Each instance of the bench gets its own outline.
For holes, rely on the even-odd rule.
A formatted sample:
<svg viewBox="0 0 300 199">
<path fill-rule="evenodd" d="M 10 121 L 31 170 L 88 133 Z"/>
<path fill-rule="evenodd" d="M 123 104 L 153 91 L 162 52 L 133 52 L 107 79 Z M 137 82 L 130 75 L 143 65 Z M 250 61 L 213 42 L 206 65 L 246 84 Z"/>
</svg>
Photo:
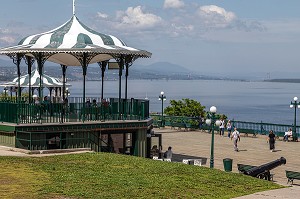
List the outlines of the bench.
<svg viewBox="0 0 300 199">
<path fill-rule="evenodd" d="M 182 129 L 183 127 L 186 131 L 187 129 L 187 127 L 185 123 L 181 123 L 176 122 L 172 123 L 171 128 L 171 129 L 175 129 L 177 127 L 178 130 Z"/>
<path fill-rule="evenodd" d="M 285 141 L 284 138 L 285 132 L 275 132 L 276 137 L 277 139 Z M 288 141 L 293 141 L 293 137 L 292 136 L 288 136 Z M 283 139 L 280 139 L 281 138 Z"/>
<path fill-rule="evenodd" d="M 295 179 L 300 180 L 300 172 L 290 171 L 286 170 L 286 177 L 288 178 L 288 182 L 286 183 L 290 183 L 293 184 L 293 180 Z"/>
<path fill-rule="evenodd" d="M 190 123 L 186 123 L 186 128 L 190 130 L 194 130 L 198 128 L 198 126 Z"/>
<path fill-rule="evenodd" d="M 258 166 L 249 165 L 241 164 L 237 164 L 238 169 L 239 173 L 244 173 L 244 172 L 249 170 L 255 167 L 256 167 Z M 273 181 L 273 178 L 274 174 L 272 173 L 270 173 L 270 180 Z"/>
<path fill-rule="evenodd" d="M 244 133 L 246 137 L 247 136 L 250 134 L 252 134 L 254 138 L 255 137 L 257 136 L 255 135 L 259 134 L 257 132 L 259 131 L 252 129 L 245 129 L 239 128 L 241 129 L 238 129 L 240 133 Z"/>
<path fill-rule="evenodd" d="M 248 170 L 253 168 L 257 166 L 249 165 L 241 164 L 237 164 L 238 169 L 239 173 L 244 173 L 245 171 L 249 171 Z"/>
</svg>

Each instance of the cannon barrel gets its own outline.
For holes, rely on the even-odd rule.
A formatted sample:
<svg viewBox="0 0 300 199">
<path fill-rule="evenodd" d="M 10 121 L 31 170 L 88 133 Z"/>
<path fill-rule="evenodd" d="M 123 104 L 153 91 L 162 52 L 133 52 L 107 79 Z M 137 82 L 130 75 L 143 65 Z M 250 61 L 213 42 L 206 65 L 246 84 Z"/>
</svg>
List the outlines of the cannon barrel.
<svg viewBox="0 0 300 199">
<path fill-rule="evenodd" d="M 268 163 L 262 165 L 257 167 L 252 168 L 244 172 L 245 175 L 249 175 L 254 177 L 258 177 L 258 175 L 268 172 L 269 174 L 269 171 L 283 164 L 286 164 L 286 159 L 283 157 L 281 157 L 281 158 Z"/>
</svg>

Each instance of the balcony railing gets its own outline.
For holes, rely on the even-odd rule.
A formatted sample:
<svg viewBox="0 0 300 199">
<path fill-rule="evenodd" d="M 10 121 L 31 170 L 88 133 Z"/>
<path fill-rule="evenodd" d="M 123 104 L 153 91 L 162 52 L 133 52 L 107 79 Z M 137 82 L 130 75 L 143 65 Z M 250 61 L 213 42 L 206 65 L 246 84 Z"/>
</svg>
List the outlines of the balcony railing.
<svg viewBox="0 0 300 199">
<path fill-rule="evenodd" d="M 89 103 L 83 102 L 83 98 L 70 98 L 67 103 L 54 103 L 50 102 L 30 103 L 25 98 L 18 102 L 7 98 L 0 101 L 0 121 L 3 122 L 22 124 L 35 123 L 55 123 L 74 122 L 95 121 L 118 120 L 143 120 L 149 118 L 149 100 L 129 99 L 128 100 L 122 99 L 119 103 L 119 99 L 115 98 L 111 98 L 101 102 L 99 99 Z"/>
</svg>

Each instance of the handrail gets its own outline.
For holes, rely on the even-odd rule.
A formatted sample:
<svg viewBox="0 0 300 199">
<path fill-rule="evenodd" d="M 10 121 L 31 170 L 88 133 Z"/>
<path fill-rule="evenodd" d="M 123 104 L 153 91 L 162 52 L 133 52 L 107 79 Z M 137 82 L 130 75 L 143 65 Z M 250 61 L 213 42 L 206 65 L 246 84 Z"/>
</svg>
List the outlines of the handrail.
<svg viewBox="0 0 300 199">
<path fill-rule="evenodd" d="M 26 101 L 17 102 L 13 100 L 0 100 L 0 122 L 5 122 L 21 124 L 40 123 L 57 123 L 74 122 L 95 121 L 118 120 L 144 120 L 149 118 L 149 101 L 147 100 L 135 99 L 121 100 L 121 106 L 119 106 L 119 101 L 114 98 L 111 98 L 106 101 L 90 101 L 87 105 L 87 102 L 80 102 L 80 98 L 73 98 L 77 100 L 68 101 L 67 103 L 51 102 L 30 103 Z"/>
<path fill-rule="evenodd" d="M 281 135 L 290 128 L 294 126 L 293 125 L 281 124 L 270 123 L 262 122 L 255 122 L 241 121 L 231 120 L 233 128 L 234 127 L 236 127 L 241 130 L 241 132 L 244 130 L 251 130 L 256 131 L 257 134 L 265 135 L 266 133 L 267 135 L 270 130 L 273 130 L 276 135 Z M 180 121 L 185 124 L 193 126 L 194 129 L 198 129 L 200 128 L 206 130 L 210 128 L 202 121 L 202 123 L 200 126 L 199 122 L 199 118 L 182 116 L 171 116 L 165 115 L 164 114 L 163 119 L 165 122 L 165 126 L 171 126 L 173 121 Z M 153 119 L 154 124 L 157 124 L 159 128 L 159 126 L 160 122 L 162 119 L 160 114 L 150 114 L 150 115 Z M 300 126 L 296 126 L 298 137 L 300 136 Z"/>
</svg>

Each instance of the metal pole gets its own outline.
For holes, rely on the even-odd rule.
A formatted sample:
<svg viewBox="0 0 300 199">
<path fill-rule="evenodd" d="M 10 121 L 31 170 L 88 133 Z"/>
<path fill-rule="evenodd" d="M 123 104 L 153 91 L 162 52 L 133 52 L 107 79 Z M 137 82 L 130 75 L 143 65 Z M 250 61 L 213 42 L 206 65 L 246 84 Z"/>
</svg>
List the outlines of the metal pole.
<svg viewBox="0 0 300 199">
<path fill-rule="evenodd" d="M 84 122 L 86 118 L 85 117 L 86 109 L 85 111 L 86 107 L 86 98 L 85 100 L 86 96 L 86 81 L 87 65 L 87 53 L 84 53 L 83 56 L 83 61 L 82 65 L 83 73 L 83 109 L 82 122 Z"/>
<path fill-rule="evenodd" d="M 293 140 L 296 141 L 296 113 L 297 103 L 295 100 L 294 107 L 294 129 L 293 136 Z"/>
<path fill-rule="evenodd" d="M 212 113 L 212 122 L 211 120 L 212 124 L 212 132 L 211 147 L 210 162 L 210 168 L 214 168 L 214 129 L 215 117 L 215 113 Z"/>
<path fill-rule="evenodd" d="M 165 96 L 161 95 L 162 107 L 162 120 L 161 118 L 162 124 L 161 123 L 162 128 L 164 126 L 164 122 L 163 119 L 164 121 L 163 114 L 163 101 L 164 97 Z"/>
</svg>

